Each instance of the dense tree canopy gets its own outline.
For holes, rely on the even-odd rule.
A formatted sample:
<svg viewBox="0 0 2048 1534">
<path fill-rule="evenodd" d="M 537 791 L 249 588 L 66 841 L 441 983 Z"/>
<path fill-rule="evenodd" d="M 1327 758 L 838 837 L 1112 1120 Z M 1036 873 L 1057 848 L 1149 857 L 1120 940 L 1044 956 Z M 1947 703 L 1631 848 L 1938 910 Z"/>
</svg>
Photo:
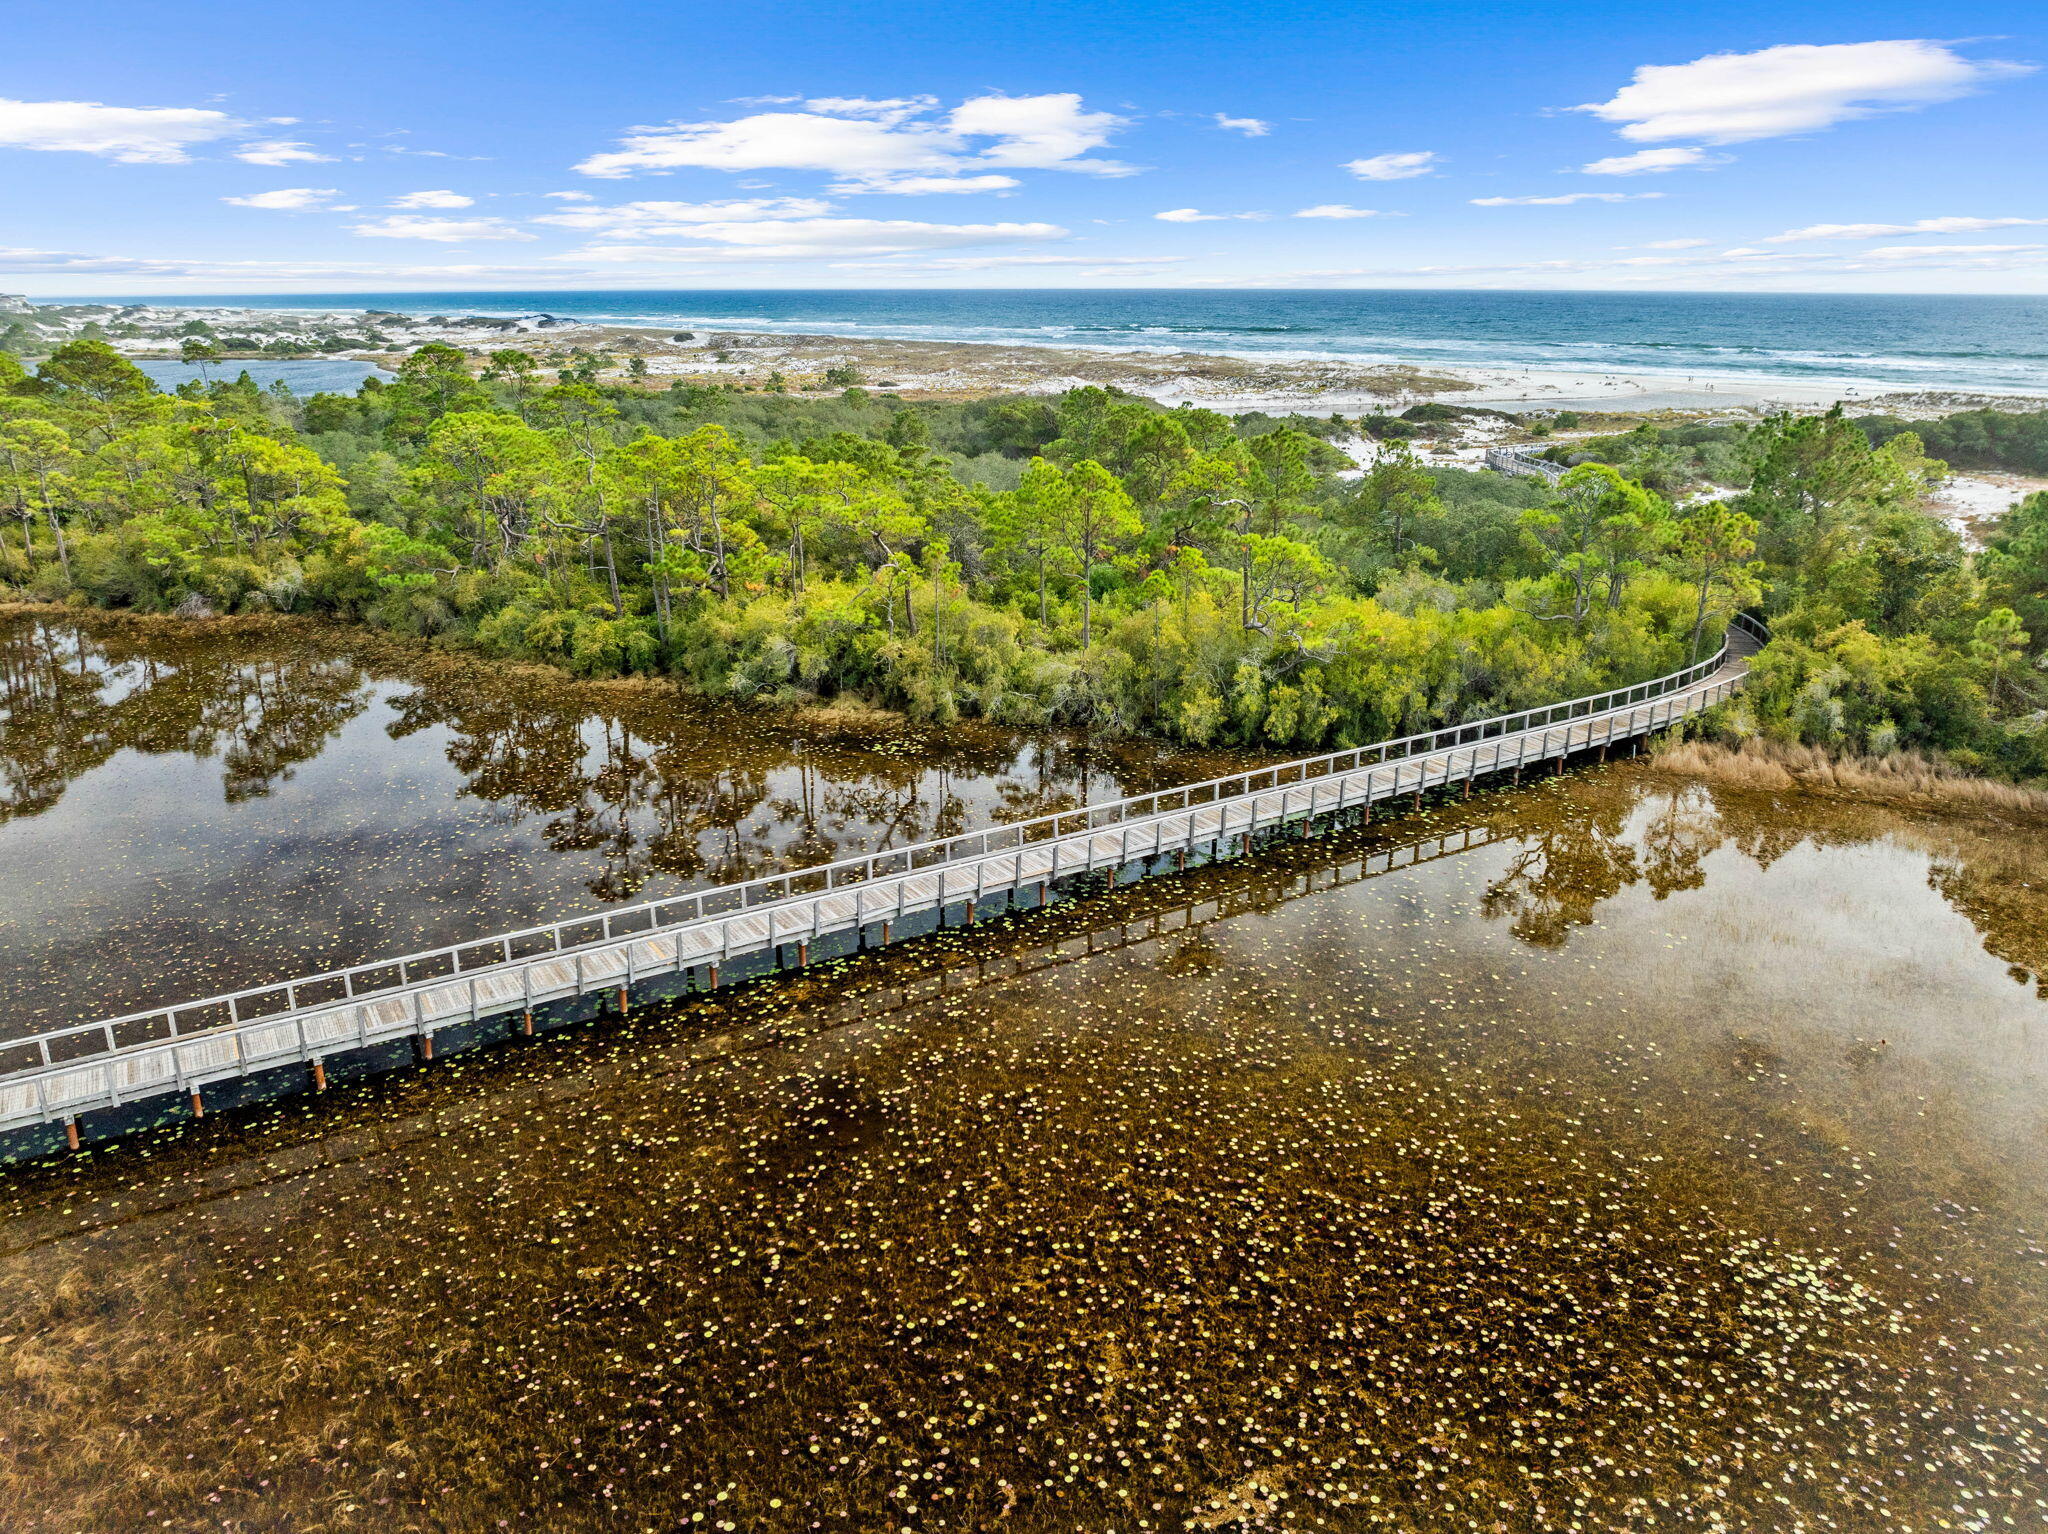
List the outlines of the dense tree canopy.
<svg viewBox="0 0 2048 1534">
<path fill-rule="evenodd" d="M 1786 419 L 1713 443 L 1741 460 L 1742 494 L 1667 500 L 1656 481 L 1686 478 L 1648 443 L 1574 469 L 1555 487 L 1421 465 L 1392 432 L 1362 474 L 1331 443 L 1350 423 L 1165 409 L 1110 389 L 917 406 L 853 386 L 826 398 L 681 384 L 662 392 L 600 387 L 572 366 L 548 381 L 525 353 L 496 352 L 480 370 L 450 347 L 422 347 L 391 384 L 303 400 L 238 379 L 159 393 L 104 342 L 75 341 L 30 373 L 0 360 L 0 497 L 14 531 L 0 540 L 0 578 L 29 596 L 166 610 L 198 598 L 215 610 L 325 613 L 594 675 L 649 673 L 738 698 L 857 697 L 941 721 L 959 714 L 1305 749 L 1365 740 L 1656 674 L 1710 645 L 1733 607 L 1763 599 L 1787 621 L 1757 717 L 1857 744 L 1909 739 L 2031 767 L 2013 718 L 2031 707 L 2048 538 L 2023 518 L 1978 569 L 1916 503 L 1934 466 L 1910 433 L 1883 443 L 1837 416 Z M 1858 708 L 1816 703 L 1863 688 Z"/>
</svg>

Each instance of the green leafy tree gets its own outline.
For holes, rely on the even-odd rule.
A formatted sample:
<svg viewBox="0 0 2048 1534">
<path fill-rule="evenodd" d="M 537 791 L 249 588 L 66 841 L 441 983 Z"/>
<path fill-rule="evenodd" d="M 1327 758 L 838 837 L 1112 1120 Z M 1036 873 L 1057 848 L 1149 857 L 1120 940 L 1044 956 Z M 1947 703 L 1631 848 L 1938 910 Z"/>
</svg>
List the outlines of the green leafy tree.
<svg viewBox="0 0 2048 1534">
<path fill-rule="evenodd" d="M 1048 624 L 1048 574 L 1056 561 L 1072 511 L 1073 491 L 1062 469 L 1043 458 L 1032 458 L 1015 490 L 998 499 L 994 521 L 998 547 L 1024 563 L 1035 575 L 1039 625 Z"/>
<path fill-rule="evenodd" d="M 180 347 L 180 358 L 183 363 L 198 367 L 202 382 L 210 380 L 210 367 L 220 361 L 223 355 L 223 350 L 216 341 L 196 335 L 183 338 Z"/>
<path fill-rule="evenodd" d="M 1757 519 L 1716 500 L 1688 507 L 1676 522 L 1676 554 L 1678 568 L 1695 588 L 1696 602 L 1690 637 L 1690 658 L 1697 660 L 1706 623 L 1717 607 L 1729 614 L 1757 600 L 1761 590 L 1757 580 L 1759 567 L 1751 558 L 1756 549 Z"/>
<path fill-rule="evenodd" d="M 31 499 L 46 519 L 65 579 L 69 582 L 72 572 L 68 545 L 59 508 L 59 497 L 68 484 L 66 472 L 82 456 L 61 428 L 48 421 L 22 417 L 0 425 L 0 466 L 5 468 L 19 505 Z"/>
<path fill-rule="evenodd" d="M 1067 474 L 1069 492 L 1063 541 L 1076 562 L 1081 579 L 1082 615 L 1082 647 L 1085 652 L 1092 644 L 1092 568 L 1098 560 L 1108 558 L 1120 542 L 1142 532 L 1142 520 L 1135 505 L 1119 481 L 1100 464 L 1084 459 Z"/>
<path fill-rule="evenodd" d="M 2027 659 L 2030 637 L 2012 609 L 2000 607 L 1992 611 L 1976 623 L 1968 649 L 1983 669 L 1987 693 L 1994 707 L 2013 710 L 2034 705 L 2039 695 L 2039 672 Z"/>
<path fill-rule="evenodd" d="M 77 339 L 58 348 L 38 367 L 37 378 L 46 389 L 62 394 L 74 394 L 105 404 L 137 401 L 155 393 L 154 387 L 144 374 L 103 340 Z"/>
</svg>

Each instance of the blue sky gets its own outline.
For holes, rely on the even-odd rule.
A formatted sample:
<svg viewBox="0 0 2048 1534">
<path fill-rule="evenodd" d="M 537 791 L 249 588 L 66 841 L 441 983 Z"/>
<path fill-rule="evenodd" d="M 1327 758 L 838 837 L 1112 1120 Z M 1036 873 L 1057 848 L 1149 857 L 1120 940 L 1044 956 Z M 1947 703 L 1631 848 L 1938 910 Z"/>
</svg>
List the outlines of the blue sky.
<svg viewBox="0 0 2048 1534">
<path fill-rule="evenodd" d="M 40 295 L 423 289 L 1132 286 L 1613 288 L 2048 293 L 2048 8 L 2029 5 L 1733 4 L 1694 8 L 1608 4 L 1134 4 L 612 3 L 605 8 L 464 0 L 303 8 L 13 0 L 0 59 L 0 289 Z"/>
</svg>

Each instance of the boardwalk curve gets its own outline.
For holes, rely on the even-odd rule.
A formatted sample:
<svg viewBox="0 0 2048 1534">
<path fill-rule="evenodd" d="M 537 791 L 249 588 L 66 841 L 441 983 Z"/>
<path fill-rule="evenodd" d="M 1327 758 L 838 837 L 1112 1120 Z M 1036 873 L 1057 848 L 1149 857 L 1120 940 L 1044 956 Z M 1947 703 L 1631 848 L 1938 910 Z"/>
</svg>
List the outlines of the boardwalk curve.
<svg viewBox="0 0 2048 1534">
<path fill-rule="evenodd" d="M 600 1005 L 713 989 L 794 961 L 797 965 L 1048 900 L 1057 884 L 1093 873 L 1135 878 L 1249 850 L 1255 838 L 1339 815 L 1369 815 L 1378 802 L 1529 767 L 1644 737 L 1718 702 L 1743 682 L 1749 658 L 1768 635 L 1756 621 L 1739 615 L 1715 656 L 1662 678 L 1583 698 L 763 878 L 0 1043 L 0 1134 L 33 1155 L 57 1129 L 75 1149 L 85 1120 L 94 1134 L 117 1133 L 189 1104 L 190 1110 L 327 1082 L 329 1061 L 386 1069 L 391 1046 L 433 1059 L 437 1039 L 458 1046 L 591 1014 Z"/>
</svg>

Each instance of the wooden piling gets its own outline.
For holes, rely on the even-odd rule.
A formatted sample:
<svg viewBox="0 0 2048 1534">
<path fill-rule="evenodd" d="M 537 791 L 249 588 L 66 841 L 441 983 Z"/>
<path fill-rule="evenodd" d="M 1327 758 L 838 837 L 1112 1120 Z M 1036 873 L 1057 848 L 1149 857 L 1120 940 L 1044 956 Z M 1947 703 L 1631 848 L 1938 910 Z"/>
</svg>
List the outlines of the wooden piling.
<svg viewBox="0 0 2048 1534">
<path fill-rule="evenodd" d="M 416 1043 L 416 1049 L 421 1062 L 430 1062 L 433 1058 L 433 1035 L 429 1032 L 417 1036 Z"/>
<path fill-rule="evenodd" d="M 531 1009 L 523 1011 L 522 1022 L 522 1032 L 523 1036 L 531 1037 L 534 1032 L 534 1018 Z"/>
<path fill-rule="evenodd" d="M 68 1119 L 64 1122 L 68 1149 L 75 1152 L 80 1148 L 80 1135 L 76 1119 Z"/>
<path fill-rule="evenodd" d="M 617 988 L 616 994 L 618 1011 L 622 1016 L 629 1012 L 629 992 L 626 986 L 622 985 Z"/>
<path fill-rule="evenodd" d="M 976 900 L 970 897 L 965 903 L 965 925 L 971 926 L 975 924 L 976 918 Z"/>
<path fill-rule="evenodd" d="M 325 1091 L 327 1084 L 323 1061 L 318 1058 L 310 1062 L 310 1072 L 312 1088 L 316 1093 Z"/>
<path fill-rule="evenodd" d="M 808 940 L 800 940 L 798 944 L 798 967 L 806 967 L 808 963 Z"/>
<path fill-rule="evenodd" d="M 719 980 L 719 966 L 715 963 L 708 965 L 709 981 L 709 988 L 714 991 L 718 988 Z"/>
<path fill-rule="evenodd" d="M 892 941 L 892 920 L 884 920 L 882 924 L 882 944 L 887 947 Z"/>
<path fill-rule="evenodd" d="M 190 1093 L 190 1101 L 194 1119 L 202 1119 L 205 1115 L 205 1110 L 202 1093 L 197 1089 L 193 1089 Z"/>
</svg>

